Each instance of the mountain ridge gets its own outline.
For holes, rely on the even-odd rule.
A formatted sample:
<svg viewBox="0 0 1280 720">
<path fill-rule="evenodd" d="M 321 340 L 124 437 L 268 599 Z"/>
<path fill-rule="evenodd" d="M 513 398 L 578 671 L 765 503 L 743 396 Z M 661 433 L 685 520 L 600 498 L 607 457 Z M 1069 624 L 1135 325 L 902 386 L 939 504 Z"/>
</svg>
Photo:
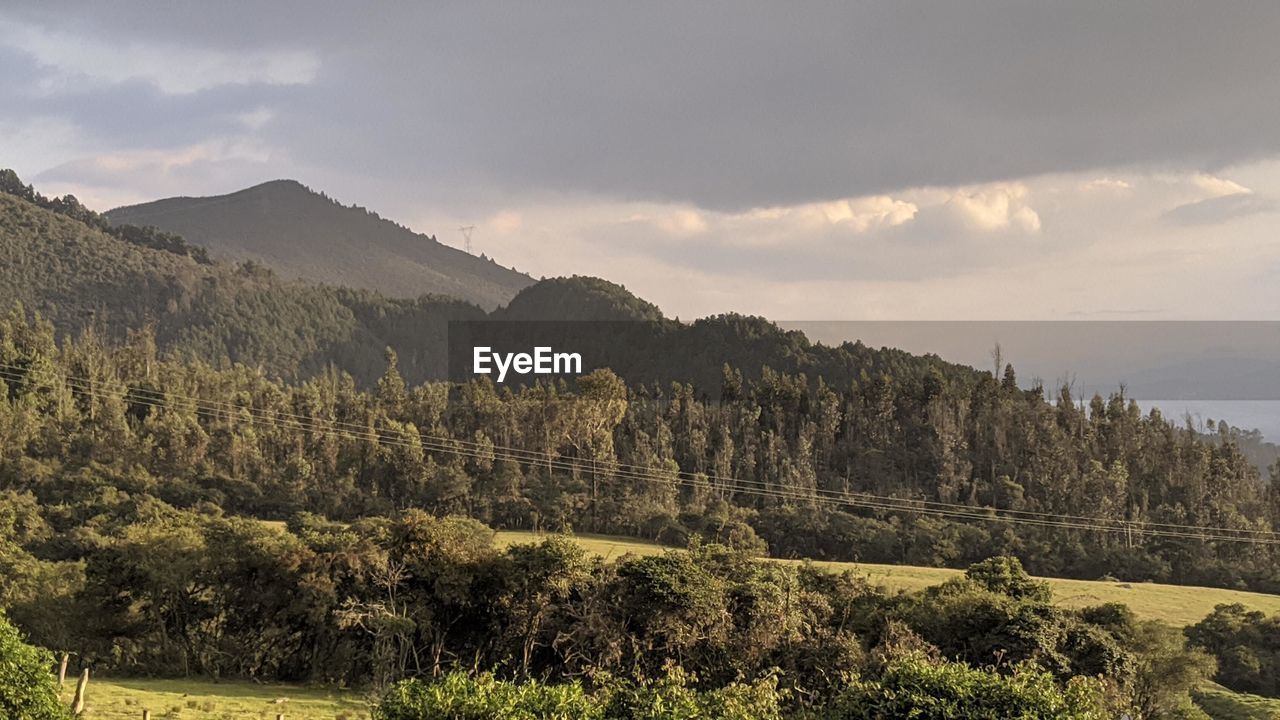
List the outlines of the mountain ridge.
<svg viewBox="0 0 1280 720">
<path fill-rule="evenodd" d="M 376 291 L 390 297 L 416 297 L 422 295 L 449 295 L 491 310 L 511 300 L 517 292 L 535 281 L 528 275 L 443 244 L 433 236 L 420 233 L 358 205 L 344 205 L 294 179 L 275 179 L 226 194 L 200 197 L 178 196 L 112 209 L 103 215 L 113 224 L 149 225 L 176 234 L 222 258 L 258 261 L 283 277 Z"/>
</svg>

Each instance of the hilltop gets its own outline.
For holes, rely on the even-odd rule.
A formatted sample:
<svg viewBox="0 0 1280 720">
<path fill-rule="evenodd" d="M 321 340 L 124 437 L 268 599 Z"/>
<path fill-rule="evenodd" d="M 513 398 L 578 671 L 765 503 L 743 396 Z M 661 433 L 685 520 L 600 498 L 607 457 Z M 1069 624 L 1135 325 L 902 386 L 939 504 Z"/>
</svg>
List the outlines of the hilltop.
<svg viewBox="0 0 1280 720">
<path fill-rule="evenodd" d="M 293 180 L 276 180 L 225 195 L 206 197 L 175 197 L 111 210 L 105 214 L 110 223 L 152 226 L 180 236 L 222 258 L 258 261 L 283 277 L 377 291 L 390 297 L 416 297 L 424 294 L 447 295 L 491 309 L 505 303 L 534 280 L 527 275 L 438 242 L 435 237 L 417 233 L 362 207 L 346 206 Z"/>
</svg>

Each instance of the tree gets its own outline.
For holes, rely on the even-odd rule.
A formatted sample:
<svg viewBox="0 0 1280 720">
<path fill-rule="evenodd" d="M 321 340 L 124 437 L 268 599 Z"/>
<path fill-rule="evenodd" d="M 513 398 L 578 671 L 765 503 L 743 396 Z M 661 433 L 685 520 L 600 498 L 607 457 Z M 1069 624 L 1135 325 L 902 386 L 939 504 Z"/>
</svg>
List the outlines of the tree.
<svg viewBox="0 0 1280 720">
<path fill-rule="evenodd" d="M 1137 658 L 1137 669 L 1132 685 L 1132 698 L 1137 720 L 1156 720 L 1164 718 L 1188 718 L 1205 717 L 1195 706 L 1188 691 L 1198 687 L 1214 674 L 1216 663 L 1211 656 L 1200 650 L 1187 648 L 1184 638 L 1177 630 L 1157 621 L 1147 621 L 1136 624 L 1130 644 Z"/>
<path fill-rule="evenodd" d="M 1233 690 L 1272 696 L 1280 695 L 1280 678 L 1277 674 L 1280 669 L 1280 616 L 1268 617 L 1260 611 L 1250 611 L 1240 603 L 1218 605 L 1211 613 L 1198 623 L 1185 629 L 1184 633 L 1193 646 L 1204 650 L 1217 659 L 1216 681 Z"/>
<path fill-rule="evenodd" d="M 1028 600 L 1047 603 L 1052 601 L 1052 590 L 1047 582 L 1036 580 L 1027 574 L 1018 558 L 1003 556 L 988 559 L 970 566 L 965 573 L 966 578 L 990 591 L 1003 594 L 1019 600 Z"/>
</svg>

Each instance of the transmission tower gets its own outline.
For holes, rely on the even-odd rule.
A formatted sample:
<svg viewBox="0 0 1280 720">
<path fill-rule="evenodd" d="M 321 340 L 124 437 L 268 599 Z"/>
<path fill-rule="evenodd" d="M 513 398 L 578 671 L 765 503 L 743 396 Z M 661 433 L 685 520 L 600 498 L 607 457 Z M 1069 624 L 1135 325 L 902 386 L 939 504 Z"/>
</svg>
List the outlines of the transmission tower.
<svg viewBox="0 0 1280 720">
<path fill-rule="evenodd" d="M 476 227 L 475 225 L 466 225 L 464 226 L 460 226 L 458 229 L 462 234 L 464 238 L 465 252 L 472 255 L 472 234 Z"/>
</svg>

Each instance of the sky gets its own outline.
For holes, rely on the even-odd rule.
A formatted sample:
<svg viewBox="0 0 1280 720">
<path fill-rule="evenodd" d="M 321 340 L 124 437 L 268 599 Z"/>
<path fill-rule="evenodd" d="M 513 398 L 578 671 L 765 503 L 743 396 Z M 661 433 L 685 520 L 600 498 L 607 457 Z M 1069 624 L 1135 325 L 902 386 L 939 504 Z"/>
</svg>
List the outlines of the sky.
<svg viewBox="0 0 1280 720">
<path fill-rule="evenodd" d="M 213 195 L 287 177 L 460 246 L 459 225 L 475 225 L 475 249 L 535 276 L 593 274 L 616 281 L 682 319 L 729 311 L 787 319 L 1278 319 L 1280 287 L 1280 3 L 777 2 L 89 3 L 0 1 L 0 5 L 0 166 L 12 167 L 45 194 L 71 193 L 97 210 L 176 195 Z"/>
</svg>

